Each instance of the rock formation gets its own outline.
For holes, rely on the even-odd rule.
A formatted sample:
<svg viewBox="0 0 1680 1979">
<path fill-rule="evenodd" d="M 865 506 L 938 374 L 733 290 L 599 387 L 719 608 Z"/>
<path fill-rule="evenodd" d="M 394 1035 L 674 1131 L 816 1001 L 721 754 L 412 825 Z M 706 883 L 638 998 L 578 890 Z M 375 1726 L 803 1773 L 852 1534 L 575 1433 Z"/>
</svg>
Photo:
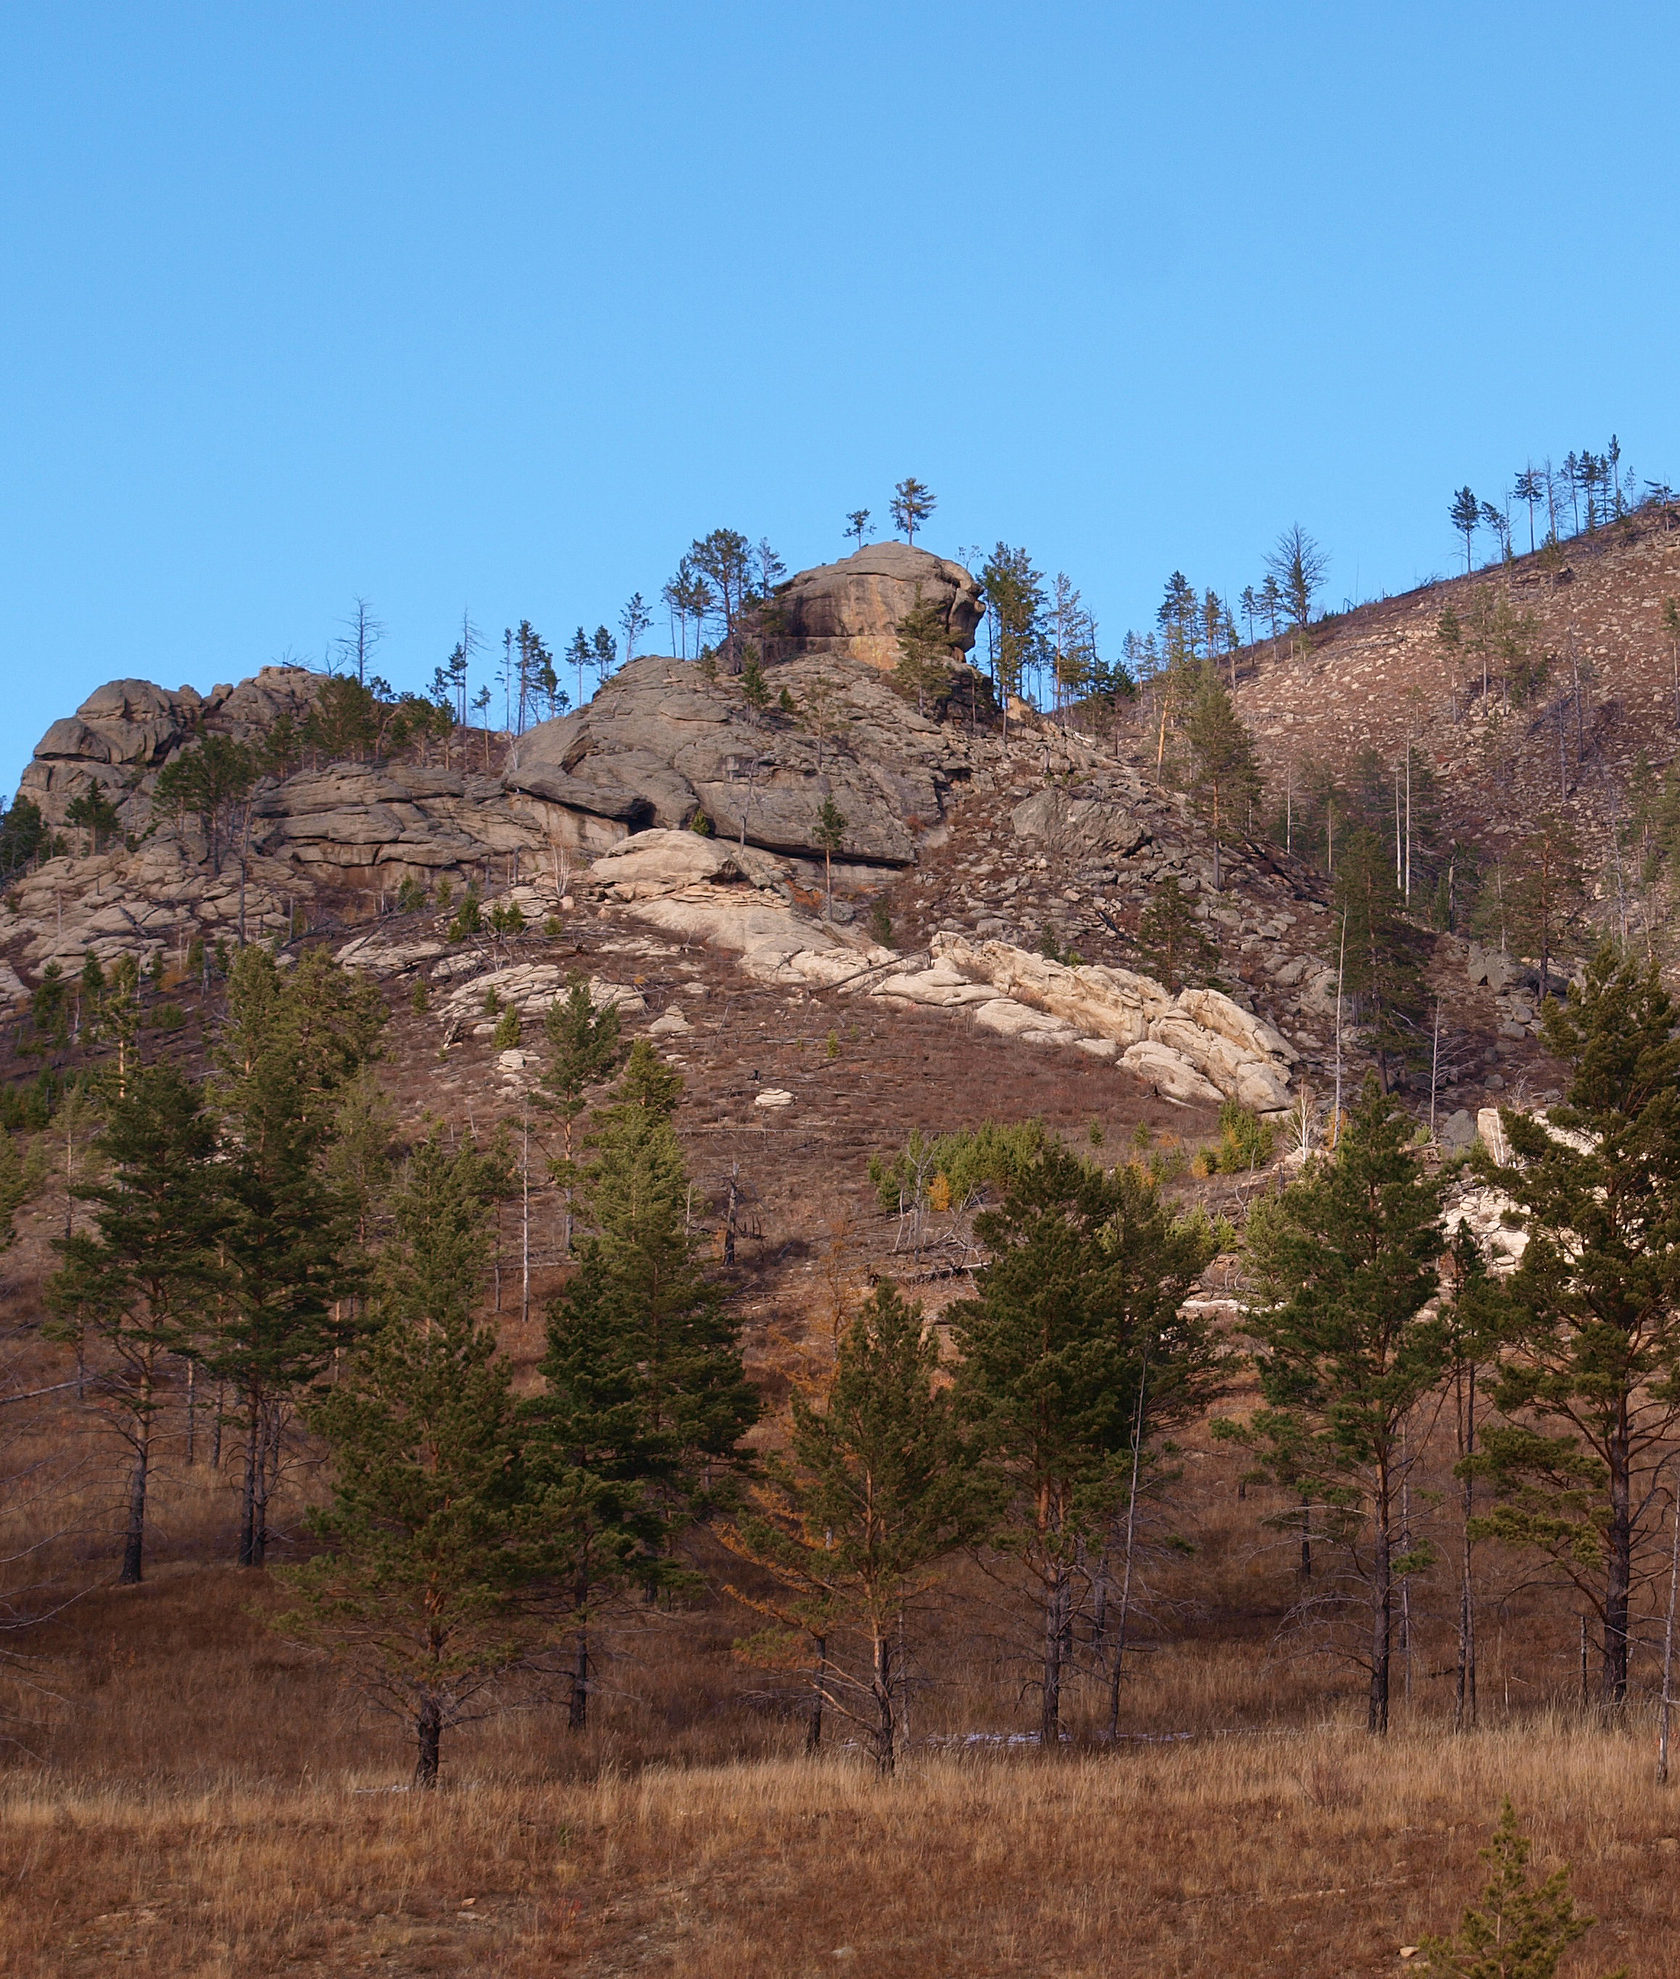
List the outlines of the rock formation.
<svg viewBox="0 0 1680 1979">
<path fill-rule="evenodd" d="M 217 685 L 207 696 L 186 685 L 172 692 L 147 681 L 121 679 L 100 687 L 83 702 L 74 716 L 55 721 L 36 747 L 17 794 L 36 803 L 49 826 L 62 827 L 68 802 L 94 784 L 117 806 L 120 823 L 129 831 L 144 830 L 150 820 L 149 792 L 157 771 L 197 733 L 224 734 L 248 742 L 268 732 L 282 713 L 299 719 L 312 702 L 321 676 L 297 667 L 271 666 L 235 686 Z"/>
<path fill-rule="evenodd" d="M 900 656 L 895 629 L 918 602 L 939 609 L 953 650 L 969 652 L 983 612 L 977 581 L 962 565 L 904 544 L 887 542 L 864 547 L 842 561 L 800 572 L 774 595 L 764 643 L 767 660 L 816 655 L 850 658 L 884 671 L 894 668 Z"/>
<path fill-rule="evenodd" d="M 753 713 L 734 680 L 706 677 L 697 666 L 666 658 L 640 658 L 621 669 L 583 709 L 533 729 L 515 743 L 502 785 L 531 803 L 554 838 L 589 853 L 602 851 L 632 830 L 686 827 L 702 814 L 719 836 L 805 859 L 822 856 L 816 820 L 830 798 L 847 820 L 842 856 L 848 861 L 893 866 L 913 863 L 916 832 L 941 820 L 953 783 L 970 780 L 977 752 L 959 724 L 925 720 L 870 669 L 844 657 L 796 659 L 776 668 L 774 683 L 788 693 L 794 712 Z"/>
</svg>

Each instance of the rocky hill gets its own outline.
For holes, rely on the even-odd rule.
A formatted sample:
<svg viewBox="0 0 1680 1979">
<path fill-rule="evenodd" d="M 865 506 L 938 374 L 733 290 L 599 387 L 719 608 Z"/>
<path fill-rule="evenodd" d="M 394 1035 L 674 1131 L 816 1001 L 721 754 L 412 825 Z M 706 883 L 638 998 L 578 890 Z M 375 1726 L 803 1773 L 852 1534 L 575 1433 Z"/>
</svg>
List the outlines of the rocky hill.
<svg viewBox="0 0 1680 1979">
<path fill-rule="evenodd" d="M 864 1149 L 896 1145 L 910 1128 L 1025 1114 L 1207 1140 L 1227 1099 L 1280 1121 L 1321 1113 L 1338 1077 L 1332 933 L 1323 880 L 1306 864 L 1258 840 L 1227 849 L 1218 890 L 1207 835 L 1125 735 L 1099 739 L 1016 706 L 1006 731 L 978 678 L 959 666 L 939 707 L 922 715 L 883 671 L 882 653 L 907 596 L 940 602 L 958 652 L 974 632 L 973 580 L 945 561 L 893 545 L 796 578 L 787 588 L 768 705 L 754 707 L 726 671 L 666 657 L 635 659 L 583 709 L 512 738 L 463 731 L 379 760 L 311 760 L 265 773 L 219 822 L 154 806 L 158 774 L 215 735 L 250 744 L 308 716 L 322 677 L 274 667 L 206 697 L 129 681 L 102 688 L 43 738 L 21 787 L 59 836 L 0 906 L 0 996 L 11 1000 L 13 1050 L 32 1044 L 24 1014 L 45 978 L 130 953 L 146 966 L 153 996 L 189 1010 L 207 979 L 187 979 L 196 941 L 323 939 L 388 982 L 399 1006 L 423 979 L 432 1012 L 410 1025 L 414 1072 L 443 1049 L 451 1071 L 423 1080 L 513 1115 L 534 1072 L 526 1049 L 490 1050 L 486 1000 L 534 1015 L 580 967 L 690 1068 L 695 1131 L 795 1134 L 800 1152 L 782 1164 L 788 1187 L 845 1169 L 859 1188 Z M 1439 1126 L 1460 1142 L 1491 1095 L 1550 1089 L 1530 1001 L 1501 960 L 1442 936 L 1429 965 L 1444 1013 Z M 1393 606 L 1389 631 L 1348 625 L 1241 689 L 1270 748 L 1286 733 L 1351 747 L 1390 740 L 1393 695 L 1351 714 L 1343 689 L 1387 649 L 1422 652 L 1427 603 Z M 1139 916 L 1163 879 L 1178 881 L 1217 952 L 1216 989 L 1169 990 L 1139 956 Z M 117 807 L 118 831 L 101 850 L 67 816 L 75 796 L 97 784 Z M 867 1077 L 856 1053 L 812 1059 L 821 1038 L 870 1040 Z M 825 802 L 845 819 L 837 846 L 823 847 Z M 1359 1053 L 1343 1038 L 1342 1077 L 1358 1075 Z M 1306 689 L 1329 682 L 1325 713 Z"/>
<path fill-rule="evenodd" d="M 1260 744 L 1274 807 L 1288 782 L 1300 793 L 1315 769 L 1347 773 L 1370 751 L 1393 773 L 1408 748 L 1431 768 L 1449 830 L 1498 858 L 1548 810 L 1562 810 L 1583 840 L 1601 900 L 1615 894 L 1615 831 L 1627 824 L 1642 764 L 1661 768 L 1680 748 L 1680 649 L 1664 608 L 1680 596 L 1680 514 L 1657 506 L 1542 551 L 1353 610 L 1312 628 L 1307 641 L 1264 641 L 1239 656 L 1237 704 Z"/>
</svg>

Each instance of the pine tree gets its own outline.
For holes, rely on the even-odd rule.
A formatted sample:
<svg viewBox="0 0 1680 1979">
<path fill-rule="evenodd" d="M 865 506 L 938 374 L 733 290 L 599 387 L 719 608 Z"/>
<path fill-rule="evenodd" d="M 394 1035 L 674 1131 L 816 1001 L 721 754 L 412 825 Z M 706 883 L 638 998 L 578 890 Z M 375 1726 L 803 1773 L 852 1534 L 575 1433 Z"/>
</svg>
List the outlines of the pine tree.
<svg viewBox="0 0 1680 1979">
<path fill-rule="evenodd" d="M 162 1366 L 168 1356 L 201 1352 L 200 1338 L 222 1277 L 217 1260 L 228 1208 L 220 1186 L 216 1128 L 198 1086 L 168 1065 L 138 1070 L 121 1095 L 110 1097 L 96 1147 L 109 1169 L 103 1180 L 73 1188 L 73 1199 L 92 1207 L 91 1227 L 74 1232 L 55 1244 L 62 1262 L 46 1293 L 58 1337 L 73 1337 L 92 1364 L 96 1407 L 130 1451 L 129 1488 L 119 1584 L 130 1585 L 142 1580 L 148 1501 L 155 1460 Z"/>
<path fill-rule="evenodd" d="M 1217 966 L 1219 957 L 1216 944 L 1208 938 L 1177 878 L 1171 875 L 1153 885 L 1149 903 L 1140 917 L 1138 931 L 1138 957 L 1146 971 L 1174 994 L 1189 981 L 1205 982 Z"/>
<path fill-rule="evenodd" d="M 1439 1381 L 1448 1360 L 1443 1328 L 1432 1310 L 1444 1241 L 1440 1225 L 1441 1187 L 1408 1146 L 1409 1126 L 1370 1076 L 1330 1159 L 1319 1161 L 1272 1202 L 1256 1205 L 1247 1240 L 1257 1296 L 1247 1315 L 1264 1406 L 1234 1433 L 1250 1447 L 1283 1490 L 1316 1498 L 1328 1537 L 1342 1548 L 1365 1591 L 1369 1731 L 1388 1730 L 1396 1579 L 1428 1564 L 1421 1548 L 1405 1555 L 1398 1544 L 1401 1483 L 1419 1445 L 1406 1435 L 1414 1414 Z"/>
<path fill-rule="evenodd" d="M 1481 1895 L 1481 1908 L 1466 1907 L 1457 1933 L 1449 1939 L 1425 1935 L 1421 1941 L 1422 1963 L 1415 1969 L 1444 1979 L 1555 1979 L 1561 1957 L 1597 1920 L 1577 1912 L 1568 1889 L 1570 1870 L 1566 1864 L 1537 1885 L 1527 1869 L 1532 1845 L 1519 1831 L 1513 1805 L 1507 1796 L 1491 1845 L 1479 1851 L 1493 1872 Z M 1608 1979 L 1627 1979 L 1625 1966 Z"/>
<path fill-rule="evenodd" d="M 1503 907 L 1511 937 L 1521 953 L 1534 955 L 1539 963 L 1541 1000 L 1551 995 L 1551 964 L 1558 945 L 1574 930 L 1586 900 L 1585 876 L 1578 842 L 1567 816 L 1555 811 L 1544 814 L 1512 854 L 1504 890 Z"/>
<path fill-rule="evenodd" d="M 689 1224 L 690 1183 L 671 1121 L 683 1083 L 641 1039 L 633 1046 L 611 1105 L 601 1112 L 591 1136 L 592 1159 L 584 1171 L 584 1204 L 590 1231 L 578 1244 L 576 1274 L 548 1309 L 545 1396 L 532 1408 L 544 1449 L 539 1468 L 557 1529 L 564 1525 L 571 1564 L 575 1655 L 571 1719 L 580 1730 L 587 1719 L 592 1595 L 631 1572 L 653 1585 L 675 1572 L 668 1551 L 675 1532 L 728 1498 L 739 1441 L 758 1416 L 758 1400 L 742 1368 L 738 1340 L 718 1287 L 698 1266 Z"/>
<path fill-rule="evenodd" d="M 226 1021 L 217 1050 L 217 1096 L 229 1133 L 223 1172 L 231 1208 L 221 1250 L 228 1275 L 225 1308 L 204 1355 L 213 1372 L 234 1386 L 244 1413 L 244 1484 L 238 1557 L 241 1565 L 261 1566 L 266 1559 L 268 1502 L 277 1468 L 284 1410 L 352 1331 L 354 1314 L 344 1303 L 358 1287 L 355 1200 L 324 1171 L 338 1125 L 343 1091 L 374 1055 L 386 1011 L 376 985 L 336 964 L 326 949 L 308 949 L 284 976 L 264 949 L 241 949 L 230 972 Z"/>
<path fill-rule="evenodd" d="M 1482 505 L 1469 487 L 1465 486 L 1456 493 L 1449 511 L 1449 517 L 1455 529 L 1463 535 L 1467 575 L 1471 571 L 1473 562 L 1473 541 L 1475 533 L 1483 520 Z"/>
<path fill-rule="evenodd" d="M 556 1568 L 556 1551 L 522 1463 L 519 1407 L 492 1328 L 478 1319 L 490 1253 L 489 1211 L 500 1184 L 495 1164 L 467 1141 L 452 1151 L 441 1127 L 416 1149 L 393 1205 L 394 1231 L 379 1268 L 372 1302 L 378 1329 L 310 1418 L 332 1455 L 333 1500 L 311 1521 L 327 1550 L 304 1567 L 281 1571 L 295 1599 L 272 1625 L 328 1648 L 366 1698 L 402 1719 L 416 1739 L 415 1784 L 435 1785 L 442 1732 L 493 1707 L 492 1688 L 547 1642 L 554 1626 L 546 1604 L 535 1597 Z"/>
<path fill-rule="evenodd" d="M 890 510 L 894 523 L 912 546 L 917 531 L 936 508 L 937 502 L 930 489 L 914 477 L 908 477 L 896 484 Z"/>
<path fill-rule="evenodd" d="M 821 1408 L 795 1391 L 790 1450 L 769 1464 L 753 1510 L 733 1525 L 729 1542 L 779 1579 L 780 1597 L 736 1597 L 818 1644 L 817 1697 L 861 1728 L 879 1773 L 893 1772 L 904 1689 L 907 1618 L 937 1582 L 940 1565 L 955 1549 L 984 1537 L 997 1510 L 996 1494 L 978 1468 L 978 1450 L 958 1426 L 949 1386 L 940 1384 L 938 1336 L 925 1328 L 920 1306 L 905 1302 L 890 1282 L 881 1283 L 840 1340 L 834 1379 Z"/>
<path fill-rule="evenodd" d="M 847 513 L 845 535 L 855 542 L 860 552 L 871 518 L 871 513 L 867 508 Z"/>
<path fill-rule="evenodd" d="M 815 835 L 824 853 L 825 869 L 825 913 L 832 920 L 832 858 L 842 850 L 848 821 L 835 803 L 831 795 L 826 795 L 818 814 Z"/>
<path fill-rule="evenodd" d="M 1189 751 L 1188 780 L 1195 807 L 1209 820 L 1214 852 L 1214 888 L 1217 893 L 1221 885 L 1220 855 L 1223 838 L 1241 831 L 1248 807 L 1260 797 L 1261 779 L 1250 735 L 1234 709 L 1229 694 L 1209 662 L 1203 662 L 1193 691 L 1183 734 Z"/>
<path fill-rule="evenodd" d="M 1589 964 L 1581 987 L 1545 1009 L 1547 1047 L 1571 1068 L 1566 1103 L 1549 1110 L 1560 1139 L 1530 1115 L 1501 1112 L 1514 1163 L 1490 1172 L 1524 1217 L 1529 1241 L 1507 1286 L 1515 1335 L 1494 1387 L 1506 1424 L 1487 1428 L 1479 1473 L 1492 1478 L 1500 1502 L 1480 1527 L 1495 1538 L 1539 1549 L 1588 1598 L 1600 1619 L 1605 1702 L 1620 1703 L 1627 1691 L 1631 1599 L 1638 1547 L 1663 1510 L 1658 1480 L 1680 1412 L 1680 1043 L 1674 1036 L 1680 1013 L 1655 974 L 1606 946 Z"/>
<path fill-rule="evenodd" d="M 1107 1173 L 1054 1146 L 1013 1182 L 1001 1206 L 976 1217 L 975 1234 L 989 1256 L 975 1278 L 975 1295 L 947 1309 L 962 1358 L 955 1377 L 959 1409 L 1014 1498 L 1012 1525 L 1032 1587 L 1041 1630 L 1040 1736 L 1045 1750 L 1055 1750 L 1060 1737 L 1062 1686 L 1072 1653 L 1080 1563 L 1103 1536 L 1128 1487 L 1134 1441 L 1195 1410 L 1209 1390 L 1217 1353 L 1202 1320 L 1181 1311 L 1183 1299 L 1215 1250 L 1206 1225 L 1174 1219 L 1145 1175 L 1129 1166 Z"/>
<path fill-rule="evenodd" d="M 550 1163 L 550 1173 L 563 1190 L 566 1202 L 565 1247 L 570 1250 L 578 1179 L 575 1138 L 576 1124 L 587 1107 L 586 1092 L 612 1078 L 622 1058 L 621 1022 L 615 1001 L 596 1009 L 586 977 L 575 971 L 568 976 L 564 997 L 557 997 L 544 1011 L 544 1029 L 550 1057 L 539 1079 L 538 1105 L 560 1118 L 564 1136 L 564 1153 Z"/>
<path fill-rule="evenodd" d="M 1335 952 L 1326 958 L 1337 966 L 1353 1020 L 1377 1058 L 1382 1090 L 1391 1091 L 1398 1073 L 1419 1048 L 1424 994 L 1422 976 L 1415 952 L 1417 937 L 1404 919 L 1391 850 L 1373 831 L 1358 828 L 1343 841 L 1335 873 Z"/>
<path fill-rule="evenodd" d="M 937 700 L 949 691 L 953 652 L 949 629 L 939 605 L 923 601 L 921 584 L 916 584 L 912 609 L 896 624 L 895 631 L 900 656 L 894 668 L 894 680 L 905 696 L 914 696 L 919 714 L 926 714 L 928 700 Z"/>
<path fill-rule="evenodd" d="M 20 1151 L 20 1137 L 0 1125 L 0 1254 L 9 1249 L 16 1240 L 15 1215 L 35 1193 L 45 1176 L 47 1166 L 37 1150 Z"/>
<path fill-rule="evenodd" d="M 1298 522 L 1281 534 L 1274 549 L 1266 560 L 1270 581 L 1275 581 L 1281 603 L 1304 640 L 1313 601 L 1329 565 L 1329 557 Z"/>
<path fill-rule="evenodd" d="M 1028 674 L 1040 661 L 1044 647 L 1043 618 L 1045 603 L 1042 577 L 1024 548 L 1013 548 L 999 541 L 982 570 L 981 577 L 992 637 L 993 680 L 1005 710 L 1003 737 L 1007 741 L 1008 699 L 1022 695 Z"/>
</svg>

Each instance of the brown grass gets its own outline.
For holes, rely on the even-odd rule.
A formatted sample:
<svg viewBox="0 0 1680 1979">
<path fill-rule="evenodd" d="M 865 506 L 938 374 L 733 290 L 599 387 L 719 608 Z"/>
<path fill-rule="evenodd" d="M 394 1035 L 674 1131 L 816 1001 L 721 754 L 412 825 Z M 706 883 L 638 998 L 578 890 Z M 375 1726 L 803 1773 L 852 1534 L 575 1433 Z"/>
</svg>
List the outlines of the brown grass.
<svg viewBox="0 0 1680 1979">
<path fill-rule="evenodd" d="M 790 1757 L 548 1783 L 474 1771 L 432 1797 L 373 1791 L 351 1779 L 262 1789 L 230 1780 L 193 1789 L 16 1780 L 0 1805 L 8 1846 L 0 1931 L 9 1973 L 76 1976 L 121 1967 L 145 1978 L 327 1973 L 678 1973 L 711 1979 L 847 1970 L 885 1974 L 1176 1974 L 1289 1972 L 1311 1979 L 1401 1971 L 1398 1952 L 1427 1928 L 1448 1926 L 1481 1879 L 1476 1853 L 1509 1791 L 1536 1840 L 1536 1862 L 1573 1861 L 1581 1899 L 1604 1919 L 1576 1971 L 1602 1971 L 1614 1958 L 1642 1979 L 1673 1971 L 1680 1951 L 1680 1893 L 1672 1878 L 1680 1807 L 1650 1786 L 1646 1744 L 1555 1721 L 1459 1740 L 1425 1731 L 1380 1745 L 1337 1723 L 1280 1736 L 1229 1736 L 1045 1763 L 1032 1756 L 920 1756 L 888 1784 L 842 1756 L 813 1765 Z"/>
</svg>

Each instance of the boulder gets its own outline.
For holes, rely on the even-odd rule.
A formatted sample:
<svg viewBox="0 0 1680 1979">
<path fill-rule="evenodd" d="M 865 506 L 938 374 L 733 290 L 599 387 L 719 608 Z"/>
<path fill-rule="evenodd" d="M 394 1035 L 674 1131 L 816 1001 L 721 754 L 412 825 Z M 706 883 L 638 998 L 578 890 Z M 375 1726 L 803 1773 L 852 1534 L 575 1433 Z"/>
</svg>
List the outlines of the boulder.
<svg viewBox="0 0 1680 1979">
<path fill-rule="evenodd" d="M 626 901 L 656 898 L 699 884 L 744 882 L 750 886 L 774 889 L 783 882 L 780 867 L 762 852 L 688 830 L 658 828 L 641 831 L 622 840 L 593 863 L 590 877 L 611 889 L 615 898 Z"/>
<path fill-rule="evenodd" d="M 1120 1064 L 1150 1085 L 1159 1096 L 1175 1103 L 1218 1107 L 1223 1096 L 1200 1072 L 1176 1051 L 1155 1040 L 1144 1040 L 1130 1046 L 1121 1055 Z"/>
<path fill-rule="evenodd" d="M 1468 1110 L 1460 1108 L 1448 1115 L 1438 1128 L 1438 1139 L 1443 1148 L 1454 1153 L 1466 1152 L 1475 1142 L 1477 1129 L 1475 1120 Z"/>
<path fill-rule="evenodd" d="M 1178 1007 L 1190 1014 L 1198 1025 L 1229 1039 L 1253 1056 L 1280 1059 L 1287 1065 L 1298 1061 L 1299 1053 L 1278 1031 L 1257 1016 L 1242 1009 L 1223 993 L 1207 989 L 1185 989 L 1177 998 Z"/>
<path fill-rule="evenodd" d="M 1152 841 L 1153 828 L 1133 807 L 1110 798 L 1051 785 L 1021 801 L 1011 810 L 1011 826 L 1017 837 L 1045 845 L 1046 849 L 1075 859 L 1131 857 Z"/>
<path fill-rule="evenodd" d="M 1008 998 L 995 996 L 975 1009 L 975 1025 L 1007 1037 L 1023 1038 L 1030 1042 L 1074 1042 L 1078 1034 L 1072 1025 L 1056 1020 L 1047 1020 L 1043 1012 L 1027 1004 Z"/>
<path fill-rule="evenodd" d="M 1512 1158 L 1512 1151 L 1497 1107 L 1485 1107 L 1478 1110 L 1476 1117 L 1476 1135 L 1492 1159 L 1501 1166 L 1508 1166 Z"/>
<path fill-rule="evenodd" d="M 810 655 L 840 656 L 884 671 L 896 667 L 900 656 L 895 629 L 918 602 L 938 608 L 953 652 L 968 652 L 983 613 L 977 581 L 963 566 L 908 545 L 887 542 L 866 546 L 844 560 L 798 573 L 774 594 L 763 641 L 767 658 L 777 660 Z"/>
<path fill-rule="evenodd" d="M 1148 1036 L 1150 1016 L 1171 1006 L 1167 992 L 1147 978 L 1122 969 L 1093 965 L 1065 966 L 996 939 L 977 943 L 946 929 L 934 935 L 931 946 L 934 955 L 970 981 L 988 982 L 1004 995 L 1035 1008 L 1088 1035 L 1108 1037 L 1124 1047 Z"/>
<path fill-rule="evenodd" d="M 736 682 L 723 675 L 708 680 L 695 665 L 660 657 L 639 658 L 619 670 L 584 709 L 531 729 L 515 743 L 501 782 L 507 792 L 539 808 L 545 827 L 562 843 L 598 852 L 604 842 L 652 828 L 680 829 L 704 813 L 719 838 L 797 857 L 822 858 L 818 821 L 825 802 L 833 801 L 847 821 L 841 855 L 848 863 L 909 865 L 915 857 L 913 825 L 939 820 L 953 779 L 970 773 L 970 742 L 955 723 L 945 727 L 923 718 L 869 668 L 838 656 L 825 660 L 794 660 L 777 671 L 798 711 L 821 704 L 825 718 L 750 711 Z"/>
</svg>

